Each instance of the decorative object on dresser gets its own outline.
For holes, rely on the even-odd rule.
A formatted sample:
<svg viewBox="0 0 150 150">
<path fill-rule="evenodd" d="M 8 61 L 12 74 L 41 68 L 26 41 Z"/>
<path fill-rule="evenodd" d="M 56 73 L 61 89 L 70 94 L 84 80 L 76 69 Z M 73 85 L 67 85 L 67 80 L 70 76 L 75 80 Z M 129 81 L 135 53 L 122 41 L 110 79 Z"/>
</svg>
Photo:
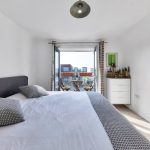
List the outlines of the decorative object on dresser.
<svg viewBox="0 0 150 150">
<path fill-rule="evenodd" d="M 131 79 L 123 78 L 118 79 L 116 78 L 107 78 L 107 97 L 109 101 L 113 104 L 130 104 L 130 85 Z"/>
<path fill-rule="evenodd" d="M 130 67 L 125 67 L 120 69 L 116 69 L 116 66 L 114 65 L 113 64 L 107 72 L 107 76 L 106 74 L 107 78 L 130 78 Z"/>
<path fill-rule="evenodd" d="M 107 53 L 106 56 L 106 61 L 107 67 L 111 67 L 107 70 L 107 75 L 106 73 L 107 78 L 130 78 L 130 67 L 126 67 L 117 69 L 116 66 L 118 66 L 118 53 L 112 52 L 111 53 Z"/>
</svg>

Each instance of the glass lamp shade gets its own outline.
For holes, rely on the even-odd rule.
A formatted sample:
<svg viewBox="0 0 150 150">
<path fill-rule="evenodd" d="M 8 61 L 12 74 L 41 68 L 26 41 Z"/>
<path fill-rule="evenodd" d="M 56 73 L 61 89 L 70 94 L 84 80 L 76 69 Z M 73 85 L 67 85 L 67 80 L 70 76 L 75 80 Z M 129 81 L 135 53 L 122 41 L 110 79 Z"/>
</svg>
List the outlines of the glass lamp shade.
<svg viewBox="0 0 150 150">
<path fill-rule="evenodd" d="M 73 17 L 78 18 L 83 18 L 87 16 L 90 12 L 91 8 L 90 10 L 90 6 L 85 2 L 80 0 L 76 2 L 75 2 L 70 9 L 70 12 Z"/>
</svg>

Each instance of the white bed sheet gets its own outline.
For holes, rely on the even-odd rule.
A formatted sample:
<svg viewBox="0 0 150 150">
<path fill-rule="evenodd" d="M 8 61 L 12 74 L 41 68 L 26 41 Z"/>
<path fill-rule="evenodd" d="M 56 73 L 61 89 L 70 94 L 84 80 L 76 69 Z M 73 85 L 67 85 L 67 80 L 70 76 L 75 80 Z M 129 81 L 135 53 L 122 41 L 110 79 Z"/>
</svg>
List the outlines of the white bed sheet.
<svg viewBox="0 0 150 150">
<path fill-rule="evenodd" d="M 32 99 L 28 100 L 21 104 L 24 114 L 26 121 L 18 124 L 0 128 L 0 150 L 113 150 L 112 145 L 98 117 L 94 110 L 86 93 L 82 92 L 76 93 L 78 92 L 63 92 L 61 93 L 52 93 L 48 96 L 43 97 L 36 99 Z"/>
<path fill-rule="evenodd" d="M 18 100 L 23 100 L 23 101 L 27 99 L 27 97 L 20 93 L 17 93 L 8 97 L 7 98 Z"/>
</svg>

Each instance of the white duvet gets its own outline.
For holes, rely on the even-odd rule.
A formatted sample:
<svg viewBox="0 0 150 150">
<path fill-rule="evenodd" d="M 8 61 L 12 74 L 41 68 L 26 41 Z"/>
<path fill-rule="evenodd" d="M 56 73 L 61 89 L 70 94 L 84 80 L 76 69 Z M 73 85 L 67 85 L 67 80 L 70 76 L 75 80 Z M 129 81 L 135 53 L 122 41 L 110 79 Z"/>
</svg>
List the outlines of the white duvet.
<svg viewBox="0 0 150 150">
<path fill-rule="evenodd" d="M 68 92 L 62 93 L 43 97 L 36 99 L 30 99 L 25 101 L 22 105 L 23 113 L 24 113 L 25 121 L 21 123 L 5 127 L 0 127 L 0 150 L 113 150 L 112 145 L 98 117 L 94 110 L 86 93 L 82 92 Z"/>
</svg>

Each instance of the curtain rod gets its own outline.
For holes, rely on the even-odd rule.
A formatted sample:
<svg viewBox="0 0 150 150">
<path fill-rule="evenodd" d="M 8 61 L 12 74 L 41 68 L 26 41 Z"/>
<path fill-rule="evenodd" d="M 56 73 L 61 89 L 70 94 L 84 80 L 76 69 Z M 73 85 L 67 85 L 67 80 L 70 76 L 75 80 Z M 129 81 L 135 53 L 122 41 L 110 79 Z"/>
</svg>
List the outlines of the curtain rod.
<svg viewBox="0 0 150 150">
<path fill-rule="evenodd" d="M 89 44 L 91 43 L 92 44 L 97 44 L 101 42 L 102 41 L 98 42 L 61 42 L 51 41 L 53 42 L 48 42 L 48 44 L 79 44 L 77 43 L 82 44 L 82 43 L 85 44 L 83 43 L 87 44 L 85 43 Z M 103 43 L 107 43 L 109 42 L 105 42 Z"/>
</svg>

